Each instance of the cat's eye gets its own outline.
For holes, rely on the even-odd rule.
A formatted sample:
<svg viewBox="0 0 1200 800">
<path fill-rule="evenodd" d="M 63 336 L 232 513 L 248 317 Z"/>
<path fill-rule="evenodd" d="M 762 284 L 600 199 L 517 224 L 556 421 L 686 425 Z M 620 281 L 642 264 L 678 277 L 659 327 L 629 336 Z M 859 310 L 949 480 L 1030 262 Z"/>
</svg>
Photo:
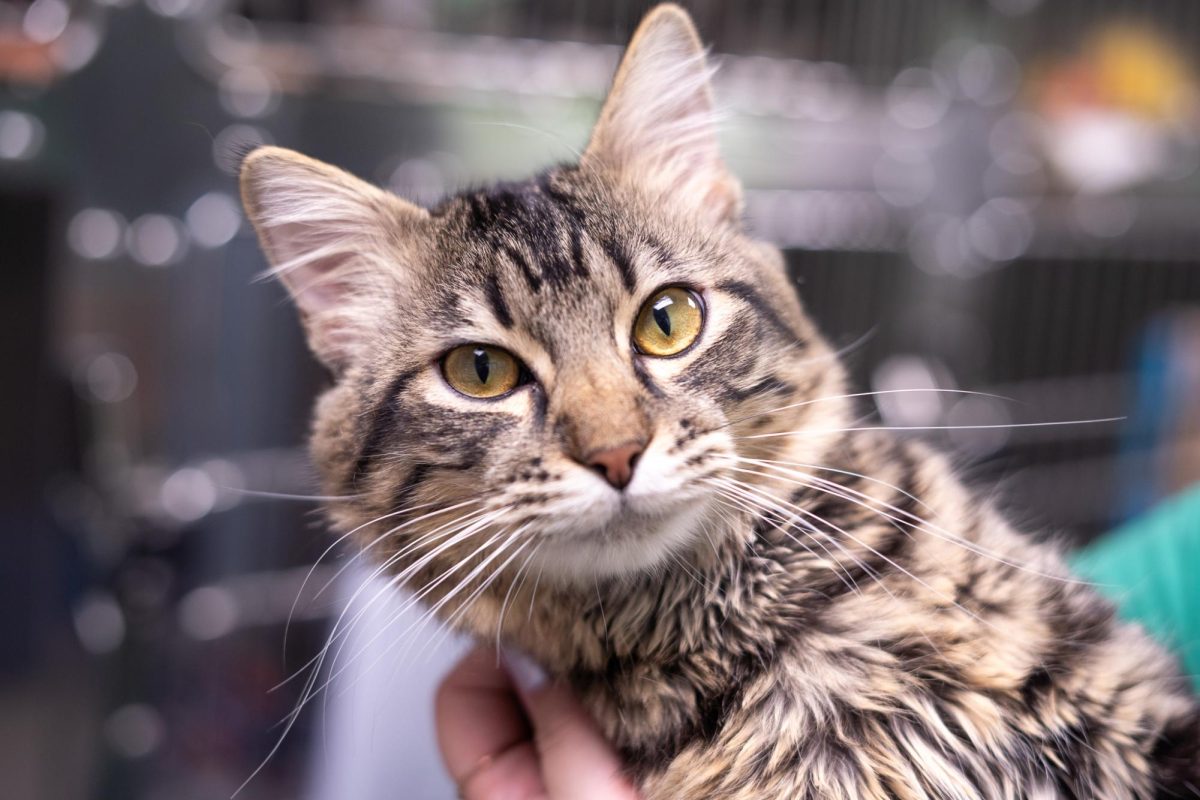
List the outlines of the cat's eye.
<svg viewBox="0 0 1200 800">
<path fill-rule="evenodd" d="M 650 356 L 663 357 L 675 355 L 687 349 L 699 336 L 704 322 L 703 306 L 698 296 L 690 290 L 682 287 L 667 287 L 658 291 L 649 298 L 639 312 L 633 329 L 633 341 L 639 352 Z"/>
<path fill-rule="evenodd" d="M 476 398 L 496 398 L 506 394 L 522 383 L 523 369 L 519 361 L 511 354 L 500 348 L 479 344 L 468 344 L 451 349 L 442 359 L 443 375 L 452 388 L 465 395 Z"/>
</svg>

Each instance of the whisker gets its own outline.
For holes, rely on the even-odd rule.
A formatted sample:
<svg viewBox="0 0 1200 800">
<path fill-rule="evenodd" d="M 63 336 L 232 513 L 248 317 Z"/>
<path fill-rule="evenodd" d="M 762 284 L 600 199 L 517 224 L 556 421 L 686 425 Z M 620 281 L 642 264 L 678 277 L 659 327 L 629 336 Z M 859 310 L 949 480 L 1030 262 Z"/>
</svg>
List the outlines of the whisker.
<svg viewBox="0 0 1200 800">
<path fill-rule="evenodd" d="M 396 664 L 402 662 L 415 639 L 415 634 L 424 628 L 442 606 L 458 594 L 472 579 L 472 575 L 478 574 L 478 570 L 473 570 L 471 575 L 465 577 L 438 603 L 422 612 L 416 621 L 410 623 L 374 661 L 361 671 L 365 674 L 404 640 L 409 642 L 395 660 Z M 438 584 L 465 563 L 476 557 L 499 539 L 507 537 L 492 555 L 487 558 L 480 568 L 484 567 L 497 555 L 508 547 L 519 535 L 521 531 L 512 532 L 500 529 L 473 553 L 448 570 L 437 580 Z M 405 612 L 426 595 L 432 587 L 427 586 L 405 604 L 404 608 L 392 615 L 379 633 L 388 630 Z M 497 573 L 495 572 L 484 583 L 485 587 Z M 514 555 L 518 555 L 522 548 L 518 548 Z"/>
<path fill-rule="evenodd" d="M 997 630 L 991 623 L 983 619 L 953 599 L 931 586 L 921 578 L 915 575 L 893 560 L 873 547 L 839 526 L 828 521 L 816 514 L 791 503 L 774 498 L 775 502 L 794 508 L 799 512 L 815 519 L 861 546 L 916 582 L 939 598 L 949 603 L 979 623 Z"/>
<path fill-rule="evenodd" d="M 606 645 L 610 645 L 609 638 L 609 634 L 610 630 L 604 610 L 603 603 L 598 583 L 598 578 L 594 583 L 594 589 L 601 617 L 601 620 L 604 631 Z M 611 651 L 611 645 L 607 648 Z"/>
<path fill-rule="evenodd" d="M 688 564 L 676 553 L 668 551 L 667 555 L 669 559 L 679 567 L 702 591 L 706 589 L 706 586 L 701 575 L 693 566 Z M 599 597 L 599 591 L 597 587 L 597 594 Z"/>
<path fill-rule="evenodd" d="M 324 495 L 309 495 L 248 489 L 222 485 L 219 489 L 235 494 L 266 499 L 320 502 L 336 502 L 360 498 L 361 494 L 322 496 Z"/>
<path fill-rule="evenodd" d="M 510 600 L 515 590 L 519 593 L 520 587 L 523 586 L 528 574 L 526 570 L 531 564 L 533 559 L 547 540 L 543 540 L 531 551 L 517 572 L 503 600 L 498 617 L 496 638 L 497 668 L 499 665 L 504 618 Z"/>
<path fill-rule="evenodd" d="M 862 346 L 872 339 L 879 332 L 880 324 L 873 325 L 856 339 L 834 351 L 831 355 L 831 360 L 838 360 Z"/>
<path fill-rule="evenodd" d="M 397 619 L 446 580 L 461 567 L 477 556 L 506 534 L 503 530 L 494 534 L 485 541 L 470 555 L 452 566 L 438 577 L 430 582 L 400 606 L 371 638 L 365 642 L 349 660 L 337 666 L 348 639 L 344 638 L 334 655 L 331 662 L 334 666 L 332 672 L 323 684 L 315 693 L 319 693 L 329 686 L 364 654 L 375 641 L 386 632 Z M 418 621 L 423 620 L 428 614 L 433 613 L 453 597 L 466 581 L 478 573 L 479 566 L 469 576 L 429 611 L 426 611 Z M 381 589 L 376 598 L 385 591 L 389 591 L 409 573 L 416 572 L 411 567 L 388 581 Z M 483 562 L 485 566 L 501 550 L 497 550 Z M 451 542 L 438 546 L 442 548 L 453 546 Z M 413 623 L 406 631 L 412 630 L 417 623 Z M 431 559 L 437 556 L 432 554 L 424 558 Z M 390 652 L 391 645 L 384 652 Z M 375 597 L 368 605 L 374 603 Z M 478 532 L 482 527 L 471 533 Z M 361 611 L 356 619 L 362 615 Z"/>
<path fill-rule="evenodd" d="M 527 613 L 527 625 L 531 622 L 533 609 L 536 598 L 537 591 L 539 587 L 544 567 L 544 562 L 539 565 L 538 573 L 531 594 L 529 606 Z"/>
<path fill-rule="evenodd" d="M 927 509 L 932 513 L 936 513 L 934 509 L 917 496 L 895 485 L 872 476 L 843 469 L 795 461 L 756 459 L 752 459 L 741 456 L 729 454 L 719 454 L 723 457 L 734 459 L 739 461 L 778 468 L 777 465 L 783 465 L 789 467 L 797 466 L 809 469 L 816 469 L 858 478 L 893 490 Z"/>
<path fill-rule="evenodd" d="M 794 513 L 789 513 L 784 510 L 768 506 L 747 491 L 748 487 L 744 483 L 730 479 L 726 479 L 727 484 L 726 491 L 737 492 L 728 499 L 732 499 L 755 516 L 775 516 L 778 521 L 777 526 L 782 533 L 807 552 L 820 564 L 826 562 L 851 593 L 860 593 L 858 586 L 850 577 L 839 561 L 820 539 L 811 535 L 818 532 L 811 525 Z M 788 530 L 794 524 L 801 525 L 813 543 L 820 547 L 825 554 L 824 559 Z M 847 553 L 852 560 L 865 568 L 870 575 L 870 570 L 851 554 Z"/>
<path fill-rule="evenodd" d="M 540 135 L 565 149 L 574 156 L 576 160 L 583 161 L 583 154 L 564 139 L 551 132 L 523 124 L 499 121 L 471 121 L 467 124 L 483 126 L 503 127 L 535 133 Z"/>
<path fill-rule="evenodd" d="M 859 544 L 870 549 L 890 564 L 923 586 L 944 601 L 948 600 L 955 608 L 969 616 L 974 620 L 998 633 L 1003 633 L 1000 629 L 989 621 L 983 619 L 966 608 L 956 601 L 940 593 L 893 561 L 851 535 L 836 526 L 831 526 Z M 834 539 L 824 534 L 834 544 L 841 550 L 845 552 L 863 568 L 889 596 L 896 600 L 894 595 L 872 570 L 863 562 L 855 557 L 844 547 Z M 940 651 L 924 628 L 920 628 L 921 634 L 936 651 Z M 1044 660 L 1038 659 L 1041 666 L 1045 668 Z M 822 520 L 827 525 L 831 524 L 826 520 Z M 742 482 L 732 481 L 739 484 Z M 822 519 L 814 514 L 817 518 Z"/>
<path fill-rule="evenodd" d="M 1012 559 L 969 540 L 918 515 L 880 499 L 871 497 L 862 492 L 820 477 L 773 466 L 778 463 L 801 463 L 797 462 L 767 462 L 739 457 L 733 457 L 746 463 L 759 464 L 791 476 L 790 481 L 855 503 L 865 509 L 901 525 L 910 526 L 981 556 L 992 559 L 998 563 L 1044 578 L 1068 584 L 1088 585 L 1088 581 L 1050 573 Z M 871 480 L 894 489 L 928 508 L 926 504 L 911 494 L 890 484 L 861 475 L 863 479 Z M 770 474 L 752 470 L 741 470 L 749 473 L 778 480 L 788 479 L 780 475 Z M 909 519 L 905 520 L 867 503 L 876 503 Z M 856 475 L 845 471 L 815 466 L 815 468 Z"/>
<path fill-rule="evenodd" d="M 334 625 L 325 645 L 318 654 L 295 674 L 299 674 L 311 664 L 312 668 L 301 692 L 299 700 L 293 709 L 281 722 L 285 727 L 272 750 L 258 767 L 256 772 L 261 770 L 282 744 L 303 710 L 329 683 L 328 681 L 320 687 L 315 686 L 330 649 L 338 638 L 343 638 L 343 644 L 339 646 L 334 656 L 334 664 L 340 656 L 349 633 L 366 612 L 379 600 L 385 590 L 391 589 L 404 573 L 388 582 L 351 620 L 346 626 L 339 631 L 345 616 L 353 606 L 353 602 L 378 574 L 386 567 L 386 563 L 365 579 L 347 603 L 345 608 Z M 481 524 L 478 520 L 466 526 L 467 529 L 455 535 L 456 540 L 472 534 Z M 503 513 L 507 509 L 499 509 L 495 514 Z M 461 519 L 453 522 L 461 523 Z"/>
<path fill-rule="evenodd" d="M 425 650 L 431 647 L 435 649 L 453 630 L 455 625 L 466 613 L 473 604 L 499 577 L 510 564 L 535 540 L 527 537 L 505 560 L 492 570 L 491 574 L 483 581 L 441 625 L 441 632 L 425 644 L 415 657 L 419 657 Z M 515 531 L 505 543 L 501 549 L 505 549 L 513 542 L 519 539 L 529 526 L 525 525 Z"/>
<path fill-rule="evenodd" d="M 383 541 L 394 536 L 406 527 L 434 516 L 485 502 L 474 498 L 445 508 L 440 508 L 419 517 L 386 530 L 369 543 L 358 548 L 358 552 L 326 581 L 314 596 L 314 600 L 326 591 L 354 561 L 362 557 Z M 397 558 L 406 554 L 416 547 L 424 536 L 419 538 L 389 558 L 385 565 L 390 566 Z M 486 508 L 469 513 L 455 521 L 473 518 L 488 512 Z M 350 532 L 354 533 L 374 523 L 367 523 Z M 434 505 L 434 502 L 415 507 L 413 510 Z M 344 540 L 344 536 L 338 540 Z"/>
<path fill-rule="evenodd" d="M 895 595 L 883 581 L 879 572 L 874 569 L 864 561 L 860 559 L 851 551 L 827 533 L 805 523 L 812 540 L 818 544 L 828 553 L 821 540 L 812 535 L 819 533 L 826 538 L 840 551 L 844 554 L 881 588 L 886 594 L 894 600 L 898 600 Z M 862 597 L 861 591 L 858 587 L 856 582 L 850 581 L 835 569 L 834 571 L 851 592 Z M 782 532 L 795 542 L 804 547 L 797 538 L 789 533 L 786 528 L 780 528 Z M 829 526 L 828 521 L 814 514 L 810 515 Z M 835 567 L 840 566 L 840 562 L 836 559 L 832 559 Z M 773 503 L 778 499 L 767 496 Z M 810 552 L 809 548 L 804 548 Z M 829 558 L 833 558 L 832 553 Z"/>
<path fill-rule="evenodd" d="M 368 603 L 367 607 L 426 566 L 444 552 L 484 529 L 503 513 L 510 510 L 506 508 L 492 512 L 484 519 L 478 519 L 446 541 L 438 545 L 431 551 L 387 581 Z M 417 603 L 471 559 L 475 557 L 494 542 L 503 536 L 504 532 L 500 531 L 491 536 L 470 555 L 451 567 L 439 577 L 429 583 L 402 604 L 392 618 L 397 618 Z M 365 612 L 366 606 L 350 624 L 352 625 Z M 335 663 L 340 655 L 341 646 L 334 657 Z M 366 644 L 372 644 L 379 633 Z"/>
<path fill-rule="evenodd" d="M 837 561 L 821 541 L 815 539 L 811 540 L 825 552 L 827 558 L 823 558 L 786 529 L 794 523 L 810 528 L 809 524 L 794 514 L 782 512 L 778 509 L 768 507 L 748 492 L 745 484 L 731 479 L 724 479 L 719 488 L 725 495 L 726 499 L 732 501 L 736 507 L 748 513 L 753 517 L 764 517 L 782 527 L 781 532 L 820 562 L 828 561 L 832 567 L 838 566 Z M 846 588 L 855 589 L 848 582 Z M 811 529 L 804 532 L 811 533 Z"/>
<path fill-rule="evenodd" d="M 332 627 L 327 647 L 331 645 L 340 623 L 358 595 L 369 586 L 372 579 L 380 575 L 399 560 L 409 551 L 434 539 L 456 535 L 455 526 L 468 522 L 472 524 L 479 521 L 481 516 L 490 512 L 480 511 L 471 513 L 446 523 L 423 535 L 376 567 L 363 581 L 359 588 L 346 603 L 346 608 Z M 288 683 L 321 658 L 325 654 L 323 650 L 270 690 L 274 691 Z M 502 512 L 492 511 L 490 519 L 493 519 Z M 322 589 L 327 589 L 333 579 L 330 579 Z M 383 589 L 370 602 L 383 594 Z M 349 563 L 338 572 L 343 572 Z M 447 529 L 451 529 L 443 533 Z"/>
<path fill-rule="evenodd" d="M 1124 416 L 1114 417 L 1074 420 L 1016 423 L 967 425 L 917 426 L 874 426 L 821 429 L 806 429 L 797 431 L 777 432 L 745 435 L 733 438 L 740 439 L 752 439 L 791 436 L 795 436 L 803 434 L 814 435 L 849 432 L 884 431 L 910 431 L 973 430 L 1031 428 L 1111 423 L 1127 420 Z"/>
<path fill-rule="evenodd" d="M 304 590 L 315 571 L 323 560 L 338 546 L 357 532 L 383 520 L 431 506 L 436 503 L 424 503 L 382 515 L 370 521 L 356 527 L 336 538 L 316 559 L 303 580 L 290 607 L 285 624 L 283 639 L 283 652 L 285 656 L 290 625 Z M 325 583 L 312 599 L 314 601 L 335 581 L 340 577 L 347 568 L 389 534 L 402 528 L 409 524 L 418 522 L 437 513 L 445 513 L 479 501 L 471 500 L 421 516 L 404 525 L 392 529 L 388 533 L 362 548 Z"/>
<path fill-rule="evenodd" d="M 930 388 L 906 388 L 852 393 L 819 397 L 744 416 L 727 422 L 716 429 L 723 428 L 749 420 L 779 412 L 820 403 L 871 396 L 914 393 L 943 393 L 986 397 L 1014 402 L 1019 402 L 1013 398 L 990 393 L 966 390 Z"/>
<path fill-rule="evenodd" d="M 461 565 L 482 552 L 498 539 L 504 536 L 504 531 L 499 531 L 482 544 L 469 556 L 448 570 L 437 581 L 433 582 L 391 614 L 387 620 L 371 638 L 361 646 L 351 658 L 339 667 L 338 665 L 343 648 L 348 640 L 344 640 L 333 657 L 331 673 L 325 682 L 313 694 L 324 692 L 323 708 L 327 708 L 330 692 L 326 691 L 342 674 L 359 660 L 383 634 L 389 631 L 398 619 L 436 585 L 443 581 Z M 400 637 L 387 646 L 378 656 L 359 672 L 358 681 L 377 665 L 411 631 L 421 625 L 429 612 L 426 612 L 401 633 Z M 339 690 L 337 696 L 342 697 L 357 684 L 357 680 Z M 458 585 L 442 602 L 447 600 L 459 591 L 465 582 Z M 389 587 L 395 582 L 389 581 Z"/>
</svg>

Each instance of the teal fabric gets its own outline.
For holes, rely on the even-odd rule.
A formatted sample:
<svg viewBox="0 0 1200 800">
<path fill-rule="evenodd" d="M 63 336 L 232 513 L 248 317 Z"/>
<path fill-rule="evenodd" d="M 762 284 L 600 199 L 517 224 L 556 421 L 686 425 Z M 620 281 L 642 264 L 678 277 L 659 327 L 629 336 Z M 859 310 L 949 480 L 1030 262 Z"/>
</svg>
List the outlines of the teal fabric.
<svg viewBox="0 0 1200 800">
<path fill-rule="evenodd" d="M 1077 554 L 1072 565 L 1080 575 L 1096 583 L 1098 589 L 1111 597 L 1118 605 L 1123 616 L 1140 622 L 1152 633 L 1179 653 L 1196 687 L 1200 690 L 1200 534 L 1200 485 L 1159 505 L 1149 513 L 1125 525 Z"/>
</svg>

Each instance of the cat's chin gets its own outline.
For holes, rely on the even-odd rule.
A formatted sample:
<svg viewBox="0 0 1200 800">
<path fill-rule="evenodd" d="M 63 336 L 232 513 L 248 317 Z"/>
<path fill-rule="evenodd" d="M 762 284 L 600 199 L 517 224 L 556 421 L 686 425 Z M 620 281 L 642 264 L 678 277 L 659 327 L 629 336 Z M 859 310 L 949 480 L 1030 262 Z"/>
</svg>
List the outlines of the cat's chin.
<svg viewBox="0 0 1200 800">
<path fill-rule="evenodd" d="M 564 582 L 593 580 L 597 578 L 629 577 L 661 568 L 671 555 L 692 546 L 704 536 L 703 531 L 712 515 L 711 500 L 696 498 L 666 513 L 645 514 L 633 509 L 626 509 L 616 514 L 602 525 L 589 530 L 577 524 L 573 529 L 545 532 L 545 545 L 539 548 L 537 558 L 548 577 L 554 577 Z"/>
</svg>

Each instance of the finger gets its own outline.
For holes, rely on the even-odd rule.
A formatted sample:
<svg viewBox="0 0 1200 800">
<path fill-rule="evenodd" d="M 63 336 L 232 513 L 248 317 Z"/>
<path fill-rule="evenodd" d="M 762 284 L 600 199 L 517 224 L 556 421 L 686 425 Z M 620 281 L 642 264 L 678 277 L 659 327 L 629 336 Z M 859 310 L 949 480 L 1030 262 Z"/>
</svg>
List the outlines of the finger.
<svg viewBox="0 0 1200 800">
<path fill-rule="evenodd" d="M 522 741 L 494 757 L 486 756 L 473 770 L 457 783 L 460 800 L 546 800 L 548 795 L 539 770 L 539 757 L 533 742 Z"/>
<path fill-rule="evenodd" d="M 539 772 L 536 752 L 530 741 L 531 730 L 506 671 L 496 667 L 495 651 L 478 647 L 461 660 L 443 681 L 437 692 L 435 707 L 439 748 L 448 771 L 458 787 L 461 795 L 468 800 L 524 800 L 545 796 L 546 791 Z"/>
<path fill-rule="evenodd" d="M 526 713 L 534 727 L 534 742 L 541 760 L 541 773 L 549 797 L 558 800 L 637 800 L 637 794 L 624 774 L 621 760 L 586 711 L 565 687 L 549 684 L 541 668 L 521 653 L 505 651 L 505 664 L 516 686 Z"/>
</svg>

